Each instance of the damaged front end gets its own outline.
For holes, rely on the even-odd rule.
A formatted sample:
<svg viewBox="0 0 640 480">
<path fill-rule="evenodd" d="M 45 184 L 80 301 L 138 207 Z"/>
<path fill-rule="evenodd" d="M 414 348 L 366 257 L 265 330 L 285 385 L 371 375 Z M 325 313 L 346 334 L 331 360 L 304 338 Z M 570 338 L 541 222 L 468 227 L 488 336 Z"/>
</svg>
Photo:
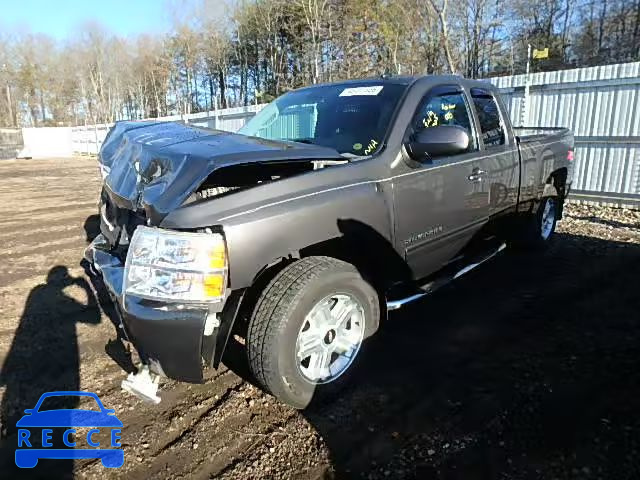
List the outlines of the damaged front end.
<svg viewBox="0 0 640 480">
<path fill-rule="evenodd" d="M 150 295 L 131 294 L 130 282 L 126 278 L 131 268 L 116 255 L 109 251 L 106 239 L 100 234 L 85 251 L 85 258 L 101 278 L 101 285 L 93 284 L 98 288 L 105 288 L 114 304 L 120 324 L 119 336 L 136 349 L 144 368 L 148 368 L 151 374 L 169 377 L 178 380 L 197 383 L 203 380 L 203 365 L 217 367 L 229 334 L 228 326 L 232 325 L 243 293 L 225 292 L 219 301 L 204 303 L 153 299 Z M 160 282 L 166 279 L 158 275 Z"/>
<path fill-rule="evenodd" d="M 187 204 L 204 202 L 334 164 L 346 162 L 334 150 L 308 145 L 269 141 L 245 136 L 196 128 L 176 123 L 124 122 L 116 125 L 106 138 L 99 159 L 105 178 L 100 207 L 101 233 L 86 250 L 85 258 L 100 276 L 117 310 L 121 334 L 137 351 L 142 362 L 137 375 L 132 375 L 123 382 L 123 388 L 153 402 L 159 401 L 156 394 L 159 375 L 189 382 L 203 382 L 203 366 L 218 367 L 245 290 L 230 290 L 223 225 L 213 225 L 199 230 L 161 228 L 163 219 L 170 213 Z"/>
</svg>

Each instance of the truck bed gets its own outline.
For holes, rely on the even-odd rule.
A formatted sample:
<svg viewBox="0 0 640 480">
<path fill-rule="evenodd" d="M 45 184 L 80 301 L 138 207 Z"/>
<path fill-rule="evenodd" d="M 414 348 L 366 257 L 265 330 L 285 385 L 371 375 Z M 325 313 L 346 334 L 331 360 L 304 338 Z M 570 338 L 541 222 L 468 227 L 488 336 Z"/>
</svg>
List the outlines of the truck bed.
<svg viewBox="0 0 640 480">
<path fill-rule="evenodd" d="M 573 134 L 568 128 L 546 127 L 537 127 L 514 127 L 513 130 L 518 142 L 521 159 L 521 201 L 539 197 L 543 194 L 541 188 L 547 182 L 551 173 L 559 170 L 566 169 L 565 191 L 560 193 L 564 196 L 568 193 L 573 179 L 573 155 L 574 141 Z"/>
<path fill-rule="evenodd" d="M 537 127 L 513 127 L 514 134 L 519 138 L 520 143 L 525 143 L 542 139 L 551 140 L 551 139 L 558 140 L 571 135 L 571 131 L 567 128 L 561 127 Z"/>
</svg>

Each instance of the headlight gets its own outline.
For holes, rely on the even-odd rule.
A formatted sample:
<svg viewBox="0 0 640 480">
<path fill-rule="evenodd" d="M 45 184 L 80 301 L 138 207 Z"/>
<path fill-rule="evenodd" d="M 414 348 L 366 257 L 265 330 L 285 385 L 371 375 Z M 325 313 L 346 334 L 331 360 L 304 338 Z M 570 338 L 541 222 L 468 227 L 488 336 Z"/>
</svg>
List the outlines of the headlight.
<svg viewBox="0 0 640 480">
<path fill-rule="evenodd" d="M 126 294 L 150 299 L 191 303 L 213 302 L 223 300 L 226 284 L 227 264 L 226 249 L 224 239 L 221 234 L 187 233 L 140 226 L 134 232 L 126 258 L 124 288 Z"/>
</svg>

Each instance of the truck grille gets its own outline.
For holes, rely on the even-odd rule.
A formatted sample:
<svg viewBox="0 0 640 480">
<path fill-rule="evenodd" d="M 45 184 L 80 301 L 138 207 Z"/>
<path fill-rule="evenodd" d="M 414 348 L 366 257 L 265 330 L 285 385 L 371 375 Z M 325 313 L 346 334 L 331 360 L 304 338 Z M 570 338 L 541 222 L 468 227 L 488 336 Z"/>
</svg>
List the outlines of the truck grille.
<svg viewBox="0 0 640 480">
<path fill-rule="evenodd" d="M 124 258 L 131 238 L 137 226 L 146 224 L 146 216 L 144 211 L 135 211 L 119 207 L 113 203 L 108 194 L 103 190 L 101 195 L 100 210 L 100 226 L 101 232 L 107 241 L 110 249 Z"/>
</svg>

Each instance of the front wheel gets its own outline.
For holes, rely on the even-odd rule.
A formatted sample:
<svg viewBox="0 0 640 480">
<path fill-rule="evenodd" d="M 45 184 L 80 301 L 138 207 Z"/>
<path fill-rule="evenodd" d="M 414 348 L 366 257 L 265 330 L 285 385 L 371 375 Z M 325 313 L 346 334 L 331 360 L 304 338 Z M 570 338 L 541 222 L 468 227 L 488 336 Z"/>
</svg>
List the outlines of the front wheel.
<svg viewBox="0 0 640 480">
<path fill-rule="evenodd" d="M 376 292 L 362 277 L 354 266 L 331 257 L 309 257 L 293 263 L 278 273 L 263 292 L 258 300 L 249 324 L 247 343 L 249 363 L 253 373 L 262 386 L 282 401 L 297 408 L 304 408 L 310 403 L 317 390 L 327 389 L 326 385 L 339 379 L 344 380 L 344 374 L 351 370 L 364 340 L 376 330 L 379 322 L 380 310 Z"/>
</svg>

